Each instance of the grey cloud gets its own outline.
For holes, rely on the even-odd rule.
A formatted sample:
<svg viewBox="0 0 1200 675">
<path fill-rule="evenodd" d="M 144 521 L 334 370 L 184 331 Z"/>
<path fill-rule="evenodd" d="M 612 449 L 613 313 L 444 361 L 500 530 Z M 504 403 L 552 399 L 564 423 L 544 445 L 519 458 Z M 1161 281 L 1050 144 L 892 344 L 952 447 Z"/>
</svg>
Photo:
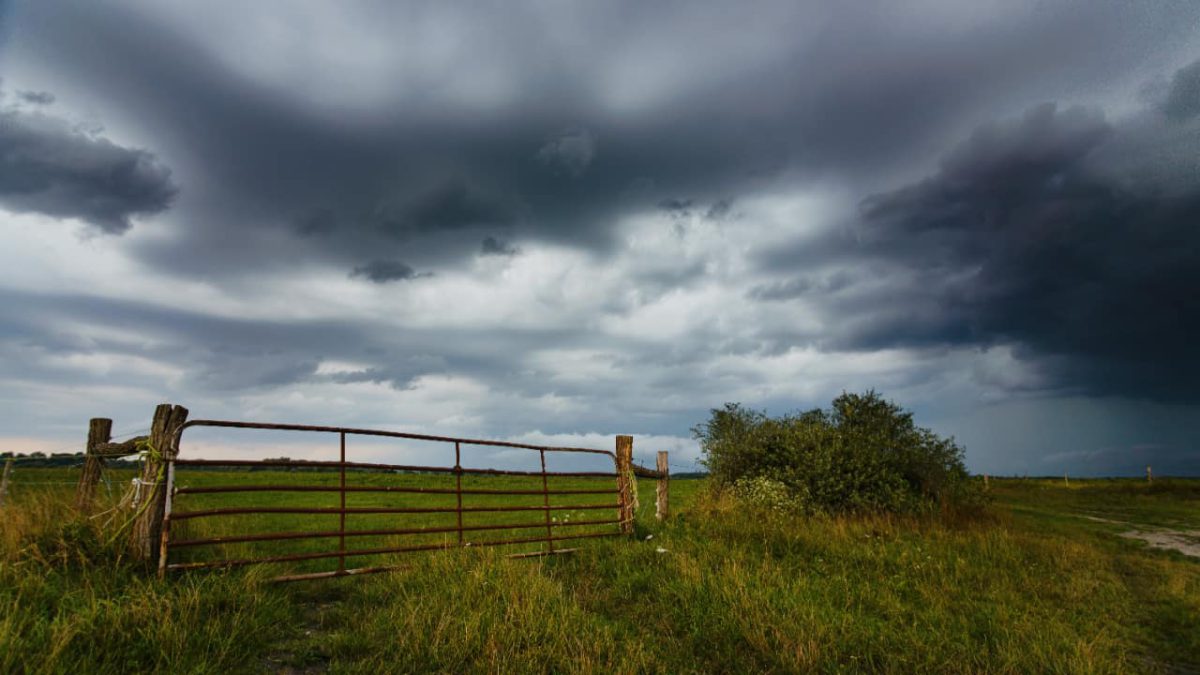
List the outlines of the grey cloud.
<svg viewBox="0 0 1200 675">
<path fill-rule="evenodd" d="M 328 235 L 336 230 L 339 224 L 336 214 L 332 210 L 325 208 L 318 208 L 296 219 L 295 224 L 296 231 L 301 235 L 312 236 Z"/>
<path fill-rule="evenodd" d="M 1105 120 L 1090 110 L 1044 109 L 1020 120 L 985 127 L 952 150 L 925 181 L 912 182 L 979 121 L 1013 114 L 1035 100 L 1110 101 L 1154 64 L 1193 58 L 1200 5 L 1193 2 L 1013 2 L 982 9 L 949 2 L 924 6 L 919 18 L 842 3 L 759 2 L 748 8 L 710 3 L 615 3 L 550 10 L 516 2 L 463 14 L 432 2 L 417 12 L 441 30 L 424 32 L 408 7 L 388 3 L 339 8 L 340 35 L 281 34 L 289 59 L 246 59 L 213 23 L 193 21 L 178 5 L 72 2 L 16 4 L 5 10 L 0 75 L 52 74 L 43 86 L 116 128 L 131 130 L 171 166 L 183 192 L 153 156 L 78 131 L 41 133 L 69 150 L 0 176 L 0 203 L 123 231 L 135 217 L 172 209 L 170 226 L 151 238 L 125 238 L 122 251 L 157 271 L 230 293 L 321 265 L 376 284 L 403 280 L 495 255 L 548 242 L 618 256 L 626 217 L 664 208 L 683 237 L 685 216 L 710 218 L 740 248 L 741 204 L 778 195 L 870 195 L 855 226 L 811 232 L 821 223 L 779 223 L 798 232 L 792 246 L 774 243 L 727 281 L 751 287 L 746 302 L 768 302 L 778 325 L 737 328 L 716 320 L 665 347 L 570 326 L 527 331 L 498 326 L 400 331 L 368 321 L 239 321 L 85 298 L 15 299 L 0 316 L 0 342 L 16 351 L 0 360 L 11 381 L 69 376 L 18 356 L 29 345 L 63 354 L 107 350 L 156 358 L 181 365 L 190 395 L 234 400 L 237 391 L 313 383 L 385 382 L 402 389 L 424 374 L 464 375 L 489 386 L 492 399 L 548 395 L 583 404 L 588 413 L 545 417 L 506 408 L 485 420 L 495 432 L 619 427 L 631 421 L 672 434 L 686 428 L 730 389 L 772 383 L 767 373 L 711 366 L 728 355 L 776 355 L 800 345 L 829 351 L 1013 346 L 1019 358 L 1040 368 L 1042 392 L 1070 389 L 1191 401 L 1186 381 L 1195 371 L 1196 306 L 1182 291 L 1197 286 L 1195 240 L 1181 223 L 1196 221 L 1194 66 L 1182 69 L 1140 121 Z M 630 272 L 631 292 L 604 299 L 598 311 L 630 315 L 649 298 L 719 277 L 700 260 Z M 602 350 L 619 371 L 611 382 L 558 380 L 513 356 L 556 349 Z M 802 297 L 823 310 L 826 330 L 788 327 L 786 300 Z M 120 343 L 60 327 L 82 317 L 98 327 L 134 329 L 154 338 Z M 239 26 L 270 25 L 285 8 L 239 2 L 227 12 Z M 51 157 L 111 156 L 97 166 L 134 168 L 98 173 L 52 161 Z M 326 374 L 314 370 L 326 358 L 364 364 L 359 372 Z M 40 172 L 57 177 L 46 191 L 12 192 Z M 861 374 L 862 380 L 931 378 L 928 368 L 897 375 Z M 0 135 L 22 131 L 34 113 L 24 113 Z M 749 22 L 745 30 L 729 31 L 730 17 Z"/>
<path fill-rule="evenodd" d="M 98 8 L 79 2 L 48 11 L 36 3 L 20 7 L 17 18 L 23 27 L 6 51 L 47 64 L 64 80 L 99 91 L 104 102 L 154 139 L 161 151 L 188 163 L 187 173 L 198 178 L 175 219 L 184 224 L 173 236 L 141 244 L 145 260 L 175 273 L 238 276 L 274 263 L 271 237 L 253 233 L 278 227 L 299 234 L 323 233 L 334 222 L 341 237 L 310 237 L 296 252 L 340 266 L 369 256 L 398 255 L 429 269 L 475 255 L 478 238 L 449 236 L 445 230 L 478 229 L 480 238 L 499 227 L 524 240 L 551 240 L 600 251 L 611 249 L 614 222 L 674 195 L 693 195 L 700 201 L 827 177 L 871 185 L 914 165 L 913 156 L 938 143 L 964 113 L 985 109 L 1001 95 L 1054 95 L 1064 82 L 1109 80 L 1145 53 L 1149 39 L 1164 53 L 1191 37 L 1184 27 L 1200 10 L 1183 4 L 1158 16 L 1118 3 L 1098 3 L 1085 15 L 1050 4 L 1028 13 L 1014 10 L 982 25 L 956 21 L 954 8 L 946 8 L 948 30 L 929 31 L 837 5 L 818 11 L 779 1 L 759 5 L 763 32 L 752 38 L 731 34 L 714 6 L 609 6 L 581 18 L 557 13 L 552 20 L 588 27 L 591 39 L 569 49 L 531 8 L 512 8 L 461 25 L 447 15 L 449 32 L 489 25 L 483 50 L 503 43 L 501 52 L 476 52 L 475 41 L 461 42 L 461 63 L 485 53 L 506 89 L 495 105 L 456 109 L 434 78 L 367 109 L 348 99 L 353 115 L 332 114 L 299 97 L 287 82 L 269 83 L 231 67 L 216 37 L 167 9 Z M 346 20 L 368 32 L 396 23 L 393 10 L 383 6 L 346 13 Z M 614 77 L 639 48 L 690 68 L 658 71 L 653 57 L 628 78 Z M 615 106 L 627 79 L 649 92 L 644 107 L 625 111 Z M 636 25 L 687 25 L 645 43 Z M 323 71 L 310 88 L 339 88 L 341 79 Z M 380 55 L 379 65 L 411 62 L 411 54 Z M 1106 40 L 1111 58 L 1095 60 L 1094 40 Z M 331 217 L 297 224 L 296 214 L 326 212 Z M 241 241 L 233 254 L 223 242 Z M 1054 70 L 1030 65 L 1054 61 Z M 1083 22 L 1090 39 L 1078 40 Z"/>
<path fill-rule="evenodd" d="M 0 204 L 9 209 L 21 212 L 36 212 L 60 218 L 79 218 L 109 234 L 121 234 L 132 226 L 131 217 L 160 213 L 169 207 L 177 192 L 169 170 L 147 151 L 119 146 L 102 137 L 79 130 L 60 118 L 10 109 L 0 112 Z"/>
<path fill-rule="evenodd" d="M 592 162 L 596 153 L 596 139 L 588 130 L 579 129 L 566 131 L 556 135 L 545 143 L 539 150 L 537 154 L 538 159 L 549 166 L 562 170 L 574 177 L 580 176 Z"/>
<path fill-rule="evenodd" d="M 372 282 L 381 284 L 396 281 L 416 279 L 428 275 L 427 273 L 421 274 L 405 263 L 395 260 L 375 260 L 354 269 L 349 276 L 353 278 L 364 278 Z"/>
<path fill-rule="evenodd" d="M 850 271 L 842 270 L 830 274 L 822 278 L 815 278 L 804 276 L 799 276 L 783 281 L 757 285 L 751 288 L 746 297 L 751 299 L 765 301 L 785 301 L 816 293 L 826 294 L 835 293 L 852 285 L 855 281 L 854 275 Z"/>
<path fill-rule="evenodd" d="M 733 201 L 729 199 L 720 199 L 712 204 L 705 214 L 707 218 L 714 220 L 723 219 L 731 214 L 733 206 Z"/>
<path fill-rule="evenodd" d="M 662 210 L 674 216 L 685 217 L 689 215 L 691 210 L 695 205 L 694 199 L 669 198 L 660 201 L 657 206 Z"/>
<path fill-rule="evenodd" d="M 515 210 L 501 196 L 488 194 L 460 180 L 451 180 L 400 204 L 396 207 L 385 206 L 378 216 L 384 229 L 397 234 L 481 228 L 510 225 L 516 218 Z"/>
<path fill-rule="evenodd" d="M 1174 74 L 1167 97 L 1164 103 L 1164 113 L 1171 119 L 1175 121 L 1183 121 L 1188 120 L 1200 114 L 1200 59 L 1182 68 Z"/>
<path fill-rule="evenodd" d="M 505 256 L 509 257 L 517 255 L 519 251 L 517 248 L 506 242 L 491 236 L 482 239 L 480 254 L 486 256 Z"/>
<path fill-rule="evenodd" d="M 42 106 L 53 104 L 56 99 L 52 93 L 43 91 L 20 91 L 16 93 L 20 100 L 26 103 Z"/>
<path fill-rule="evenodd" d="M 1191 183 L 1186 190 L 1170 190 L 1125 176 L 1113 167 L 1105 146 L 1120 141 L 1125 125 L 1109 125 L 1094 111 L 1043 105 L 1014 121 L 986 125 L 948 154 L 937 173 L 916 184 L 864 200 L 864 252 L 921 272 L 919 282 L 880 299 L 898 311 L 873 313 L 871 323 L 848 339 L 859 345 L 918 343 L 1017 343 L 1054 380 L 1093 394 L 1121 393 L 1171 401 L 1200 401 L 1195 383 L 1200 374 L 1200 358 L 1193 346 L 1200 333 L 1200 244 L 1200 184 Z M 1132 150 L 1154 154 L 1164 144 L 1161 135 Z M 1200 142 L 1183 140 L 1200 152 Z"/>
</svg>

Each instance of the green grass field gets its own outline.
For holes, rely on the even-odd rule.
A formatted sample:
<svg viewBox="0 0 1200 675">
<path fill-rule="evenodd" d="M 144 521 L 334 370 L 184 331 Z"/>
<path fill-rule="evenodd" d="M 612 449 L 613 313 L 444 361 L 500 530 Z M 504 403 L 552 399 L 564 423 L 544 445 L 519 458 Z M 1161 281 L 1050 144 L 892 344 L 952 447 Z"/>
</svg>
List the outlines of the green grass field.
<svg viewBox="0 0 1200 675">
<path fill-rule="evenodd" d="M 575 555 L 513 560 L 503 554 L 538 546 L 473 548 L 348 559 L 348 565 L 407 562 L 407 570 L 388 574 L 272 585 L 264 579 L 283 572 L 330 569 L 337 560 L 176 573 L 162 583 L 120 557 L 119 544 L 108 544 L 102 518 L 84 522 L 70 514 L 71 486 L 33 485 L 74 478 L 71 470 L 18 470 L 0 531 L 0 672 L 575 672 L 1195 672 L 1200 669 L 1200 560 L 1120 535 L 1130 529 L 1200 534 L 1200 480 L 1156 481 L 992 481 L 993 503 L 982 516 L 926 519 L 883 517 L 807 518 L 748 512 L 708 495 L 701 480 L 672 480 L 673 518 L 661 525 L 653 519 L 653 481 L 642 479 L 636 536 L 561 543 L 582 549 Z M 173 531 L 179 539 L 248 532 L 336 529 L 336 516 L 268 515 L 193 520 Z M 176 502 L 179 510 L 268 503 L 337 505 L 332 493 L 185 495 Z M 172 562 L 332 549 L 334 540 L 258 543 L 178 550 Z M 336 484 L 337 474 L 181 472 L 180 485 L 294 482 Z M 445 527 L 454 514 L 352 515 L 347 527 Z M 453 504 L 454 496 L 366 493 L 352 496 L 348 506 Z M 439 486 L 454 479 L 412 475 L 351 474 L 350 485 L 377 481 Z M 365 548 L 415 541 L 456 541 L 456 533 L 438 533 L 417 537 L 354 537 Z M 540 522 L 541 511 L 471 514 L 472 522 Z M 555 517 L 615 518 L 615 511 L 563 509 Z M 605 503 L 606 495 L 556 496 L 554 504 Z M 470 485 L 525 487 L 524 479 L 472 478 Z M 558 488 L 609 484 L 591 479 L 558 479 Z M 502 498 L 505 504 L 541 504 L 539 496 Z M 475 496 L 473 504 L 499 503 L 499 497 Z M 598 525 L 560 530 L 600 531 L 615 525 Z M 481 530 L 471 540 L 497 535 Z"/>
</svg>

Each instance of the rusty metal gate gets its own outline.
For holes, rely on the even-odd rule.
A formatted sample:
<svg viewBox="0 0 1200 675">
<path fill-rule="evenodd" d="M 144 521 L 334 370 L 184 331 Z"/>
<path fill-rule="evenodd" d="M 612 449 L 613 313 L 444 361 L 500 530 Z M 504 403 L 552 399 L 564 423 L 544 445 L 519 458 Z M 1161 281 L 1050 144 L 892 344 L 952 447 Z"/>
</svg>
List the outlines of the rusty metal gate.
<svg viewBox="0 0 1200 675">
<path fill-rule="evenodd" d="M 187 421 L 177 432 L 175 448 L 179 448 L 185 430 L 196 427 L 207 427 L 306 432 L 335 435 L 338 440 L 339 460 L 335 461 L 190 459 L 181 454 L 168 458 L 166 472 L 166 500 L 161 533 L 159 574 L 192 569 L 336 559 L 336 569 L 275 577 L 282 581 L 323 578 L 386 571 L 403 567 L 396 564 L 348 567 L 346 559 L 473 546 L 506 546 L 522 544 L 545 544 L 538 550 L 514 555 L 521 557 L 546 555 L 576 550 L 556 547 L 556 542 L 622 535 L 622 515 L 633 513 L 622 509 L 622 489 L 615 452 L 594 449 L 547 446 L 353 428 L 208 420 Z M 347 461 L 347 437 L 366 436 L 434 442 L 454 446 L 453 466 L 425 466 Z M 211 537 L 175 537 L 172 530 L 191 520 L 239 516 L 248 514 L 290 514 L 297 517 L 337 515 L 338 528 L 296 531 L 244 532 Z M 280 483 L 177 486 L 176 469 L 187 467 L 221 467 L 251 469 L 304 469 L 338 475 L 337 485 L 311 485 Z M 181 510 L 189 495 L 234 493 L 332 493 L 338 496 L 339 506 L 285 506 L 262 504 Z M 219 558 L 188 562 L 171 562 L 172 554 L 203 547 L 316 539 L 336 540 L 336 549 L 286 554 Z M 541 471 L 521 471 L 463 467 L 463 446 L 484 446 L 530 450 L 539 454 Z M 456 514 L 454 525 L 347 529 L 347 515 L 388 514 L 399 518 L 412 514 Z M 346 507 L 347 496 L 363 493 L 407 493 L 454 496 L 454 505 Z M 614 471 L 550 471 L 546 469 L 546 453 L 585 453 L 609 456 L 614 461 Z M 348 477 L 374 477 L 376 483 L 383 477 L 407 474 L 454 476 L 454 487 L 367 484 L 347 485 Z M 522 476 L 540 482 L 540 488 L 512 489 L 464 486 L 464 476 Z M 522 512 L 543 514 L 537 522 L 463 524 L 464 513 Z M 364 548 L 346 544 L 360 537 L 399 537 L 440 534 L 443 541 Z M 518 495 L 543 498 L 537 505 L 464 505 L 464 497 Z M 551 513 L 568 510 L 615 514 L 612 518 L 592 517 L 574 522 L 553 517 Z M 551 488 L 551 478 L 611 479 L 582 487 Z M 552 495 L 596 495 L 586 503 L 552 504 Z M 503 538 L 482 540 L 474 538 L 484 531 L 503 531 Z M 579 526 L 604 526 L 601 531 L 571 532 Z M 537 536 L 518 536 L 527 531 L 538 531 Z"/>
</svg>

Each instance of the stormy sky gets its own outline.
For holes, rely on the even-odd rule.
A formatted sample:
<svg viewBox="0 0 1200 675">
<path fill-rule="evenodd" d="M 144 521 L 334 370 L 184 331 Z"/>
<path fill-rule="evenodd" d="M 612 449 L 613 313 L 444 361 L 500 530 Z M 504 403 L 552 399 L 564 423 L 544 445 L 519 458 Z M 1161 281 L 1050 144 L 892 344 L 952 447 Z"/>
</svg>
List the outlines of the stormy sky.
<svg viewBox="0 0 1200 675">
<path fill-rule="evenodd" d="M 615 433 L 633 433 L 639 460 L 669 449 L 677 471 L 692 466 L 699 452 L 688 430 L 727 400 L 780 413 L 823 405 L 840 392 L 873 388 L 915 412 L 918 422 L 963 442 L 971 470 L 996 474 L 1062 474 L 1200 473 L 1200 4 L 1193 2 L 921 2 L 898 3 L 524 3 L 116 2 L 0 2 L 0 450 L 75 451 L 92 416 L 113 417 L 117 431 L 144 428 L 155 402 L 180 402 L 199 417 L 376 427 L 429 433 L 609 447 Z M 320 456 L 330 441 L 209 435 L 184 451 L 214 454 Z M 517 461 L 502 453 L 478 458 L 485 466 Z"/>
</svg>

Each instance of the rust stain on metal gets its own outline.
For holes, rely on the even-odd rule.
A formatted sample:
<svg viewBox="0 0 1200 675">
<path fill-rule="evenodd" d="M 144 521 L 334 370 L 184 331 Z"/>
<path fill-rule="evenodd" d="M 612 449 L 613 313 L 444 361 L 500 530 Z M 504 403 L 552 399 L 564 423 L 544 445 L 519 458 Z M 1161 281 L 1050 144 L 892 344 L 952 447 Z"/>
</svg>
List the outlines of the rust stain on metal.
<svg viewBox="0 0 1200 675">
<path fill-rule="evenodd" d="M 551 495 L 620 495 L 613 487 L 550 489 L 549 477 L 615 478 L 618 471 L 547 471 L 546 452 L 599 454 L 612 458 L 616 469 L 616 453 L 588 448 L 559 447 L 343 427 L 208 420 L 191 420 L 177 429 L 176 448 L 186 428 L 203 427 L 334 433 L 339 437 L 339 461 L 269 460 L 219 460 L 174 458 L 167 473 L 168 491 L 167 511 L 162 533 L 160 575 L 167 572 L 295 562 L 337 558 L 336 570 L 278 576 L 274 581 L 295 581 L 357 575 L 404 569 L 404 565 L 382 565 L 347 569 L 346 558 L 476 547 L 545 544 L 544 550 L 515 553 L 508 557 L 523 558 L 574 552 L 574 548 L 556 548 L 553 542 L 617 536 L 622 535 L 621 518 L 569 521 L 551 518 L 551 511 L 575 511 L 623 508 L 620 503 L 552 505 Z M 254 533 L 171 541 L 171 521 L 245 514 L 321 514 L 338 516 L 337 530 Z M 338 471 L 338 485 L 226 485 L 195 487 L 175 487 L 175 467 L 313 468 Z M 347 435 L 408 439 L 455 444 L 454 466 L 431 466 L 347 461 Z M 318 539 L 337 538 L 337 550 L 178 563 L 168 563 L 170 549 L 244 543 Z M 259 492 L 338 493 L 338 507 L 245 506 L 178 511 L 174 497 L 191 494 L 253 493 Z M 462 467 L 461 446 L 466 445 L 529 449 L 539 453 L 540 471 L 520 471 Z M 364 471 L 394 473 L 405 472 L 454 474 L 455 488 L 442 488 L 378 485 L 347 485 L 348 472 Z M 346 529 L 347 514 L 432 514 L 455 513 L 454 526 Z M 397 493 L 455 495 L 455 506 L 369 507 L 347 507 L 347 493 Z M 463 488 L 462 475 L 541 477 L 541 489 L 513 489 Z M 452 540 L 368 548 L 347 548 L 347 538 L 374 536 L 417 536 L 434 534 L 453 535 Z M 539 512 L 543 513 L 542 521 L 469 525 L 463 523 L 463 513 Z M 542 505 L 464 506 L 464 495 L 532 495 L 542 495 Z M 544 536 L 470 541 L 465 533 L 507 530 L 514 531 L 545 528 Z M 618 525 L 612 531 L 555 534 L 559 528 Z"/>
</svg>

